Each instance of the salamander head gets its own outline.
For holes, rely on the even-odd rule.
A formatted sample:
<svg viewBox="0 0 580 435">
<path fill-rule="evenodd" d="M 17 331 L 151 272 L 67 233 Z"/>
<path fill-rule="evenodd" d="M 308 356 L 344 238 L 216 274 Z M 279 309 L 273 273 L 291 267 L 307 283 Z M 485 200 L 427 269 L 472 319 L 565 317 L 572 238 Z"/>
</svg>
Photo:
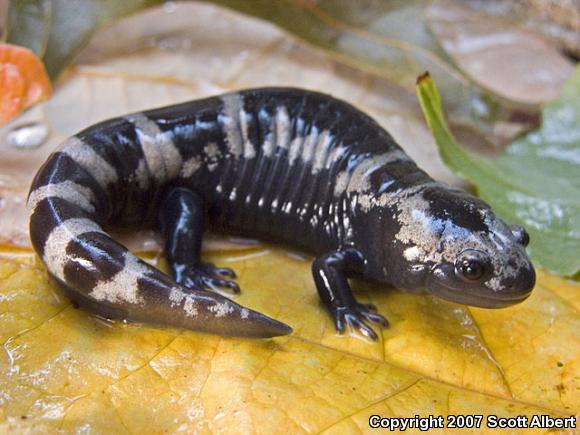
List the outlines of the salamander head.
<svg viewBox="0 0 580 435">
<path fill-rule="evenodd" d="M 427 188 L 399 205 L 400 212 L 398 218 L 401 228 L 396 236 L 409 270 L 422 266 L 425 290 L 439 297 L 459 303 L 488 308 L 500 308 L 520 302 L 529 296 L 535 283 L 535 271 L 524 249 L 530 240 L 524 229 L 517 225 L 508 225 L 497 216 L 486 203 L 460 190 L 441 185 L 436 188 Z"/>
</svg>

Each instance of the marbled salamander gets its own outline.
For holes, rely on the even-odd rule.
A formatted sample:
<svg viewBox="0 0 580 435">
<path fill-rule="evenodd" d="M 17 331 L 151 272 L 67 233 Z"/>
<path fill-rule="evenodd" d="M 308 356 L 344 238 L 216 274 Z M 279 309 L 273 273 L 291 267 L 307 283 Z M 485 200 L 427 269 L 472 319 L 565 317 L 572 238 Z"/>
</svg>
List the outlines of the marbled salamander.
<svg viewBox="0 0 580 435">
<path fill-rule="evenodd" d="M 529 238 L 521 227 L 504 223 L 482 200 L 433 179 L 418 167 L 373 119 L 346 103 L 323 94 L 293 88 L 261 88 L 227 94 L 117 118 L 94 125 L 65 141 L 47 160 L 34 179 L 29 196 L 30 234 L 33 246 L 49 270 L 74 302 L 104 316 L 180 327 L 222 335 L 268 337 L 291 333 L 289 326 L 241 306 L 210 290 L 220 286 L 239 292 L 233 271 L 200 261 L 201 234 L 206 225 L 214 230 L 290 244 L 318 255 L 312 265 L 315 284 L 340 333 L 349 326 L 376 340 L 369 322 L 388 325 L 384 317 L 374 312 L 374 307 L 356 302 L 347 278 L 360 277 L 415 292 L 425 291 L 452 301 L 482 307 L 504 307 L 526 299 L 534 286 L 535 272 L 524 250 Z M 133 227 L 151 223 L 159 225 L 166 240 L 165 252 L 173 279 L 141 261 L 103 231 L 103 226 L 112 224 Z"/>
</svg>

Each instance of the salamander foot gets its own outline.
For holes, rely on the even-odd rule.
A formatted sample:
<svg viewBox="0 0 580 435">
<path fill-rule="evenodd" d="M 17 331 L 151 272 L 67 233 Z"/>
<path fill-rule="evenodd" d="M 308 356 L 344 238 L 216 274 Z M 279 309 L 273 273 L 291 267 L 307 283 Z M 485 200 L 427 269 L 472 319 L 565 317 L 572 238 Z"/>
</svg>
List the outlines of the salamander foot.
<svg viewBox="0 0 580 435">
<path fill-rule="evenodd" d="M 240 293 L 240 287 L 235 281 L 236 275 L 233 269 L 217 267 L 211 263 L 200 263 L 195 266 L 191 266 L 175 267 L 175 281 L 187 288 L 194 289 L 203 289 L 215 291 L 222 290 L 228 290 L 236 294 Z"/>
<path fill-rule="evenodd" d="M 330 310 L 335 322 L 336 328 L 340 334 L 343 334 L 346 326 L 353 330 L 358 331 L 367 337 L 375 341 L 379 339 L 375 331 L 364 322 L 372 322 L 384 327 L 388 326 L 388 322 L 386 318 L 375 312 L 376 308 L 371 304 L 364 304 L 356 303 L 355 305 L 347 306 L 342 306 L 332 307 Z"/>
</svg>

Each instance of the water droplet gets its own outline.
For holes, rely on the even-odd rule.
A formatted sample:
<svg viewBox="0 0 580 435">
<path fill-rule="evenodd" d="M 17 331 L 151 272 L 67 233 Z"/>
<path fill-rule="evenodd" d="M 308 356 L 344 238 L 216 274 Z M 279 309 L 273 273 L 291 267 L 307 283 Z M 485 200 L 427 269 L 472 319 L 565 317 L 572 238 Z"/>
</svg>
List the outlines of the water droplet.
<svg viewBox="0 0 580 435">
<path fill-rule="evenodd" d="M 49 135 L 49 131 L 46 125 L 39 123 L 30 123 L 13 128 L 6 136 L 6 141 L 12 146 L 22 149 L 34 149 L 39 147 L 45 143 Z"/>
</svg>

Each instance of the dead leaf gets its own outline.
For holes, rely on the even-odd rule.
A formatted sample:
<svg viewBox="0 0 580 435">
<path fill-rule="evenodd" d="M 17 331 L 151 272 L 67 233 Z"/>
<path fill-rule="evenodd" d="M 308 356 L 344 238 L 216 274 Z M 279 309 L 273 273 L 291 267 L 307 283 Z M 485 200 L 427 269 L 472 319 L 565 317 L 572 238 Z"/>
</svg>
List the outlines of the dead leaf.
<svg viewBox="0 0 580 435">
<path fill-rule="evenodd" d="M 547 2 L 543 0 L 528 0 L 515 2 L 511 0 L 465 0 L 464 2 L 474 9 L 483 11 L 490 15 L 494 15 L 514 22 L 542 35 L 556 45 L 562 52 L 566 53 L 572 58 L 580 59 L 580 39 L 578 35 L 580 31 L 580 3 L 576 0 L 556 2 Z"/>
<path fill-rule="evenodd" d="M 532 109 L 540 104 L 553 100 L 559 95 L 564 84 L 574 71 L 574 65 L 544 40 L 531 31 L 520 28 L 507 21 L 492 17 L 452 0 L 435 0 L 427 9 L 427 22 L 447 53 L 462 71 L 486 90 L 524 108 Z"/>
<path fill-rule="evenodd" d="M 531 299 L 518 306 L 501 310 L 471 309 L 426 296 L 416 296 L 371 285 L 358 286 L 360 299 L 374 302 L 392 323 L 376 344 L 354 336 L 339 336 L 319 301 L 311 278 L 309 258 L 300 259 L 272 246 L 241 253 L 220 251 L 207 259 L 236 269 L 244 293 L 235 300 L 290 324 L 296 332 L 291 337 L 272 340 L 248 340 L 221 338 L 184 331 L 132 324 L 110 323 L 73 308 L 47 277 L 44 267 L 33 256 L 0 260 L 0 330 L 5 352 L 0 359 L 0 402 L 4 415 L 4 428 L 43 427 L 47 430 L 110 432 L 279 432 L 369 432 L 368 419 L 371 415 L 392 416 L 475 414 L 509 416 L 543 414 L 566 417 L 578 412 L 579 382 L 580 315 L 568 297 L 579 294 L 579 285 L 543 275 Z"/>
<path fill-rule="evenodd" d="M 426 0 L 408 0 L 404 2 L 348 1 L 316 1 L 290 0 L 241 2 L 237 0 L 213 0 L 218 4 L 271 22 L 346 64 L 413 89 L 415 77 L 428 69 L 440 85 L 443 99 L 454 125 L 458 127 L 466 123 L 493 143 L 499 144 L 534 124 L 537 101 L 543 101 L 545 91 L 557 87 L 558 79 L 553 84 L 545 80 L 548 75 L 557 79 L 570 68 L 565 59 L 535 36 L 460 5 L 446 4 L 446 9 L 455 10 L 450 21 L 445 15 L 443 25 L 435 19 L 433 27 L 451 55 L 446 54 L 427 27 L 424 14 L 430 3 Z M 127 0 L 123 2 L 101 0 L 96 8 L 92 0 L 78 0 L 74 4 L 61 0 L 44 1 L 35 0 L 24 2 L 13 2 L 8 9 L 8 41 L 31 48 L 41 57 L 53 79 L 71 62 L 95 32 L 114 20 L 153 5 L 163 3 L 163 10 L 170 15 L 178 9 L 175 3 L 156 0 Z M 509 86 L 495 86 L 495 79 L 503 80 L 506 74 L 493 74 L 504 65 L 527 73 L 513 92 Z M 503 58 L 507 50 L 512 57 L 517 54 L 516 62 L 498 62 L 498 68 L 481 71 L 479 59 L 484 57 Z M 175 49 L 182 43 L 191 43 L 180 36 L 168 35 L 166 48 Z M 468 50 L 457 50 L 457 33 L 470 42 Z M 483 35 L 481 31 L 501 35 L 503 39 L 500 44 Z M 523 116 L 515 108 L 523 103 L 534 113 Z M 476 79 L 467 80 L 455 64 Z M 530 94 L 541 93 L 540 99 L 530 99 Z M 505 36 L 518 41 L 505 44 Z M 136 32 L 125 32 L 122 37 L 133 36 Z M 491 49 L 479 50 L 482 42 Z M 219 20 L 210 22 L 219 28 Z M 211 39 L 214 34 L 212 30 L 206 35 Z M 442 8 L 435 6 L 432 10 L 440 12 Z"/>
</svg>

